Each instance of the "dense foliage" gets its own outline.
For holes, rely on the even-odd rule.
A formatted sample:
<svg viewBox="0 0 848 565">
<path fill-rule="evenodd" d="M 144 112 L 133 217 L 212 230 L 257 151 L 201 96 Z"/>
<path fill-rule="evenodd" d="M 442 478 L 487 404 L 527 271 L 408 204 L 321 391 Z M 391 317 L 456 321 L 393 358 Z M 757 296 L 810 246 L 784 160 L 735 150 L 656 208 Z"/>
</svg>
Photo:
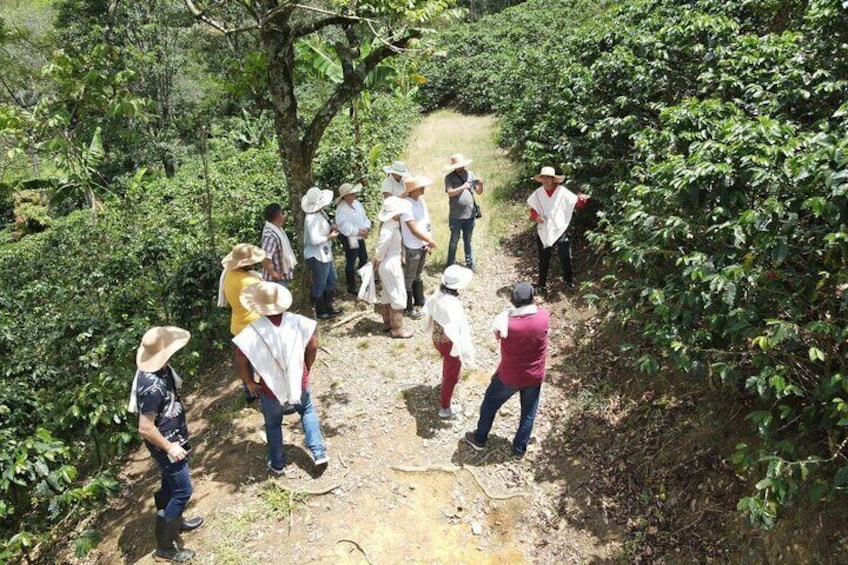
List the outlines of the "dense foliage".
<svg viewBox="0 0 848 565">
<path fill-rule="evenodd" d="M 189 124 L 148 123 L 152 116 L 161 116 L 163 95 L 153 83 L 163 70 L 162 61 L 140 58 L 138 48 L 117 42 L 84 54 L 75 51 L 90 39 L 72 33 L 72 39 L 51 39 L 68 47 L 45 58 L 38 103 L 28 107 L 0 99 L 0 138 L 10 145 L 49 158 L 54 167 L 0 166 L 0 180 L 13 190 L 4 195 L 13 211 L 0 235 L 0 440 L 0 562 L 17 560 L 54 535 L 50 526 L 86 512 L 89 505 L 120 488 L 109 469 L 116 457 L 138 441 L 135 422 L 124 411 L 139 338 L 151 324 L 176 324 L 191 330 L 193 338 L 178 360 L 180 372 L 190 376 L 218 362 L 229 337 L 226 310 L 213 307 L 222 256 L 238 241 L 257 242 L 263 207 L 273 200 L 291 206 L 270 118 L 246 99 L 232 115 L 212 115 L 202 124 L 191 124 L 192 117 L 222 106 L 213 100 L 190 105 L 172 92 L 173 111 L 184 110 Z M 315 157 L 316 183 L 333 189 L 344 181 L 362 178 L 377 184 L 379 164 L 398 156 L 419 109 L 408 99 L 374 91 L 360 111 L 357 142 L 350 118 L 342 115 L 329 126 Z M 65 171 L 50 155 L 65 149 L 64 158 L 76 156 L 81 160 L 66 167 L 96 188 L 100 211 L 72 210 L 63 192 Z M 109 32 L 151 42 L 160 20 L 141 31 L 112 27 Z M 61 25 L 85 30 L 86 13 L 69 11 Z M 83 531 L 77 542 L 82 553 L 96 541 L 96 533 Z M 142 101 L 138 111 L 117 112 L 117 105 L 133 100 Z M 66 121 L 49 118 L 64 115 L 69 107 L 85 113 Z M 126 6 L 131 22 L 143 17 L 144 8 Z M 317 79 L 299 85 L 306 93 L 321 87 Z M 297 246 L 297 225 L 286 226 Z M 208 89 L 214 99 L 222 90 L 214 83 Z M 185 51 L 173 59 L 185 65 Z M 112 71 L 120 66 L 125 74 L 116 78 Z M 105 32 L 98 28 L 90 32 L 98 38 Z M 78 72 L 87 66 L 92 74 Z"/>
<path fill-rule="evenodd" d="M 506 32 L 514 21 L 551 21 L 550 14 L 581 3 L 529 3 L 454 32 L 446 59 L 430 79 L 432 101 L 452 100 L 472 110 L 496 109 L 503 118 L 503 140 L 527 165 L 528 171 L 546 163 L 561 167 L 601 204 L 600 225 L 590 237 L 609 267 L 594 296 L 611 309 L 615 321 L 644 335 L 639 366 L 648 373 L 669 369 L 724 383 L 751 398 L 755 407 L 747 416 L 755 428 L 756 441 L 740 441 L 732 463 L 757 477 L 754 495 L 740 501 L 740 509 L 754 521 L 771 526 L 780 508 L 804 491 L 815 501 L 837 496 L 848 486 L 848 390 L 846 356 L 848 329 L 848 62 L 848 9 L 838 0 L 700 1 L 681 2 L 641 1 L 620 6 L 526 49 Z M 487 40 L 491 63 L 477 59 L 488 78 L 482 94 L 455 83 L 453 67 L 466 56 L 465 46 Z"/>
</svg>

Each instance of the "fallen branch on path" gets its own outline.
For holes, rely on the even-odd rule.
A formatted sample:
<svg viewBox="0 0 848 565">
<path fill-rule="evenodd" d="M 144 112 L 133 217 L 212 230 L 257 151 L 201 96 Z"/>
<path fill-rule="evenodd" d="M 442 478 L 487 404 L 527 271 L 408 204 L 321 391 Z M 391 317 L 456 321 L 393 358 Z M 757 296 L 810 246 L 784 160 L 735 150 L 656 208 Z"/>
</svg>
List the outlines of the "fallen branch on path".
<svg viewBox="0 0 848 565">
<path fill-rule="evenodd" d="M 528 493 L 519 492 L 502 495 L 496 495 L 491 493 L 472 469 L 463 466 L 441 465 L 436 465 L 432 466 L 419 467 L 403 466 L 392 466 L 391 469 L 401 472 L 412 473 L 444 472 L 455 474 L 463 470 L 468 472 L 485 495 L 492 500 L 505 500 L 518 497 L 528 496 Z"/>
<path fill-rule="evenodd" d="M 366 310 L 362 311 L 356 312 L 338 321 L 332 325 L 327 328 L 327 330 L 331 330 L 348 323 L 353 320 L 357 319 L 365 315 L 369 311 Z"/>
<path fill-rule="evenodd" d="M 355 546 L 363 555 L 366 561 L 370 565 L 374 565 L 370 558 L 368 554 L 365 550 L 359 543 L 354 540 L 346 538 L 342 538 L 337 540 L 336 540 L 335 544 L 340 544 L 338 543 L 346 542 L 351 544 Z"/>
</svg>

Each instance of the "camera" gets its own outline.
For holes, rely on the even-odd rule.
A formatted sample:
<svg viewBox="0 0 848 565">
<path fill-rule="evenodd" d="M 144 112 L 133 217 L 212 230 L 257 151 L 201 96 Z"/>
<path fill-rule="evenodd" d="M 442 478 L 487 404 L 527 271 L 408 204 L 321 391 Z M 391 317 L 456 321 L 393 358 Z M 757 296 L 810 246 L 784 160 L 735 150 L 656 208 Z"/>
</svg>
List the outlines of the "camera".
<svg viewBox="0 0 848 565">
<path fill-rule="evenodd" d="M 471 187 L 476 189 L 479 185 L 480 184 L 480 180 L 478 179 L 474 179 L 470 181 Z"/>
</svg>

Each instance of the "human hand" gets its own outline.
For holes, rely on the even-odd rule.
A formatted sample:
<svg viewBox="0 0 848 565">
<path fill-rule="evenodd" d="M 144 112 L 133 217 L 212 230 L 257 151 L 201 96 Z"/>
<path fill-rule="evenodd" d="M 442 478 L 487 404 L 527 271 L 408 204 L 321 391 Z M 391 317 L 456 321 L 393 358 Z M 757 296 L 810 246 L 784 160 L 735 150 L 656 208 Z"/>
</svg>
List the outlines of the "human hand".
<svg viewBox="0 0 848 565">
<path fill-rule="evenodd" d="M 182 461 L 187 455 L 187 451 L 180 445 L 172 442 L 167 452 L 169 459 L 173 462 Z"/>
<path fill-rule="evenodd" d="M 338 237 L 339 233 L 336 228 L 332 228 L 328 237 L 331 239 L 334 239 Z"/>
<path fill-rule="evenodd" d="M 545 219 L 541 216 L 536 216 L 534 219 L 535 223 L 540 224 L 544 223 L 545 221 Z"/>
<path fill-rule="evenodd" d="M 245 383 L 246 388 L 247 388 L 251 395 L 258 398 L 261 393 L 261 389 L 260 384 L 251 379 Z"/>
<path fill-rule="evenodd" d="M 367 237 L 369 233 L 369 229 L 365 228 L 367 229 L 363 229 L 359 230 L 358 235 L 361 237 Z"/>
</svg>

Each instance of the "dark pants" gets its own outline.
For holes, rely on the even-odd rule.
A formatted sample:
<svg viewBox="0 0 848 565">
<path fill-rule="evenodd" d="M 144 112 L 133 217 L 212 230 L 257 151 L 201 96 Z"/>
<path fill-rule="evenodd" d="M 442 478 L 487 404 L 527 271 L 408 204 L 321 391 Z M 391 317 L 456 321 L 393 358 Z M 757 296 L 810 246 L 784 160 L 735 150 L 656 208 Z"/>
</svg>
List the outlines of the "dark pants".
<svg viewBox="0 0 848 565">
<path fill-rule="evenodd" d="M 497 371 L 493 376 L 485 394 L 480 410 L 480 415 L 475 433 L 475 441 L 481 445 L 485 445 L 496 414 L 502 405 L 517 392 L 520 396 L 521 413 L 518 429 L 512 443 L 513 453 L 523 455 L 526 451 L 534 423 L 539 403 L 541 384 L 527 387 L 513 387 L 505 385 L 500 379 Z"/>
<path fill-rule="evenodd" d="M 164 518 L 171 519 L 181 516 L 193 493 L 187 458 L 177 462 L 163 461 L 157 460 L 161 474 L 161 486 L 159 495 L 162 499 L 168 501 L 164 509 Z"/>
<path fill-rule="evenodd" d="M 571 261 L 571 251 L 569 238 L 565 232 L 551 247 L 544 248 L 540 238 L 536 236 L 539 260 L 539 272 L 538 285 L 544 287 L 546 285 L 551 259 L 555 247 L 562 266 L 564 280 L 568 284 L 573 284 L 573 275 Z"/>
<path fill-rule="evenodd" d="M 345 256 L 345 273 L 352 273 L 363 267 L 368 261 L 366 242 L 360 238 L 358 248 L 352 249 L 349 246 L 348 238 L 343 236 L 340 237 Z"/>
<path fill-rule="evenodd" d="M 460 235 L 461 233 L 463 241 L 466 267 L 473 268 L 473 257 L 471 241 L 476 218 L 472 217 L 467 219 L 449 220 L 450 235 L 447 259 L 447 267 L 455 263 L 457 248 Z"/>
</svg>

